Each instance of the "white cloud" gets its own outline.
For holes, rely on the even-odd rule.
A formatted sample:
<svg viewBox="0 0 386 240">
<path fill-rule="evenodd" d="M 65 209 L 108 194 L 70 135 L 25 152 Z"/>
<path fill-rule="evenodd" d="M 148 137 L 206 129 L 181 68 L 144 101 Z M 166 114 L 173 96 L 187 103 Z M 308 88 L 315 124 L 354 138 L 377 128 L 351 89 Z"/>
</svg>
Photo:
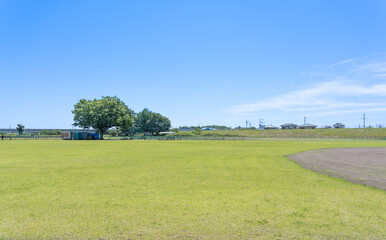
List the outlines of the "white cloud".
<svg viewBox="0 0 386 240">
<path fill-rule="evenodd" d="M 386 96 L 386 84 L 377 84 L 366 86 L 361 85 L 347 81 L 330 81 L 314 85 L 309 88 L 297 91 L 258 101 L 254 103 L 230 106 L 228 110 L 234 114 L 245 114 L 268 110 L 297 111 L 316 111 L 338 109 L 342 109 L 364 107 L 371 107 L 383 105 L 383 103 L 361 102 L 362 103 L 350 102 L 343 102 L 340 98 L 344 97 L 367 96 Z"/>
<path fill-rule="evenodd" d="M 340 61 L 336 63 L 330 65 L 328 66 L 332 68 L 334 67 L 350 63 L 354 62 L 359 59 L 357 58 L 352 58 L 348 59 L 345 60 L 341 61 Z"/>
<path fill-rule="evenodd" d="M 386 78 L 386 73 L 383 73 L 379 74 L 374 74 L 373 77 L 378 78 Z"/>
<path fill-rule="evenodd" d="M 320 82 L 316 84 L 303 84 L 304 88 L 300 90 L 290 91 L 284 94 L 276 95 L 263 99 L 259 99 L 254 102 L 229 106 L 226 110 L 233 118 L 244 119 L 255 119 L 263 117 L 268 122 L 272 124 L 279 124 L 285 121 L 297 121 L 305 116 L 314 123 L 323 124 L 333 121 L 340 121 L 352 124 L 351 126 L 358 126 L 358 120 L 361 121 L 362 113 L 369 113 L 369 118 L 373 120 L 381 121 L 385 120 L 386 108 L 386 54 L 359 58 L 351 58 L 332 64 L 325 64 L 313 67 L 308 72 L 302 73 L 312 82 Z"/>
<path fill-rule="evenodd" d="M 361 108 L 346 110 L 325 111 L 323 111 L 316 113 L 310 114 L 308 115 L 314 117 L 317 116 L 336 115 L 343 114 L 357 113 L 361 113 L 380 112 L 386 112 L 386 107 L 367 107 L 365 108 Z"/>
<path fill-rule="evenodd" d="M 363 64 L 357 67 L 354 71 L 359 72 L 367 71 L 369 72 L 382 73 L 386 73 L 386 62 L 374 61 L 369 63 Z"/>
</svg>

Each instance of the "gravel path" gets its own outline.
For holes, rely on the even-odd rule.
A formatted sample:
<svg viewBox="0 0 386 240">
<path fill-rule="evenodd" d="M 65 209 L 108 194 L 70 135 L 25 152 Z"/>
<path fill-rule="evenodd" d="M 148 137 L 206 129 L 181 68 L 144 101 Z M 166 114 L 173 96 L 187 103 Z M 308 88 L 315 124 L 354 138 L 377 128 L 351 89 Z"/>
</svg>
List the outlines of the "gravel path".
<svg viewBox="0 0 386 240">
<path fill-rule="evenodd" d="M 347 148 L 323 149 L 301 153 L 289 156 L 289 158 L 305 168 L 313 170 L 320 173 L 347 180 L 356 183 L 378 188 L 386 191 L 386 147 L 373 147 L 371 148 Z"/>
</svg>

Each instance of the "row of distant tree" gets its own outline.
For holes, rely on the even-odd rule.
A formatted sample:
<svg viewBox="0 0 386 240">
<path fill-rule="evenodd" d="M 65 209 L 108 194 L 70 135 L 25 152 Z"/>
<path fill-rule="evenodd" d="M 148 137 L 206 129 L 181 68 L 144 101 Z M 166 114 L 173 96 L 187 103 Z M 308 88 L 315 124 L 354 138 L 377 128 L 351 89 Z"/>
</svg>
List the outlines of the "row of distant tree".
<svg viewBox="0 0 386 240">
<path fill-rule="evenodd" d="M 231 130 L 232 128 L 227 126 L 217 125 L 206 125 L 201 127 L 199 126 L 180 126 L 179 129 L 188 129 L 205 128 L 212 128 L 218 130 Z"/>
<path fill-rule="evenodd" d="M 136 113 L 128 107 L 125 103 L 115 96 L 113 97 L 107 96 L 100 99 L 89 100 L 83 99 L 76 103 L 72 112 L 74 115 L 74 126 L 80 127 L 86 130 L 92 129 L 97 131 L 100 135 L 101 140 L 108 130 L 111 135 L 124 134 L 126 135 L 133 134 L 140 132 L 157 135 L 161 132 L 170 130 L 171 124 L 170 120 L 158 113 L 153 112 L 145 108 L 145 109 L 138 113 Z M 45 130 L 40 133 L 40 135 L 59 135 L 63 132 L 59 130 Z M 20 135 L 23 133 L 25 128 L 23 124 L 18 124 L 16 129 Z"/>
<path fill-rule="evenodd" d="M 126 135 L 140 132 L 144 132 L 157 135 L 161 132 L 168 131 L 171 126 L 170 120 L 166 117 L 158 113 L 153 112 L 145 108 L 145 109 L 138 113 L 136 113 L 132 110 L 121 100 L 115 96 L 114 97 L 107 96 L 100 99 L 89 100 L 82 99 L 75 105 L 72 112 L 74 115 L 74 125 L 86 129 L 95 129 L 100 134 L 100 138 L 103 139 L 103 136 L 109 129 L 114 128 L 111 132 L 122 133 Z"/>
<path fill-rule="evenodd" d="M 40 135 L 61 135 L 62 133 L 62 131 L 57 129 L 55 130 L 42 130 L 39 134 Z M 25 126 L 19 123 L 19 125 L 18 123 L 16 129 L 19 135 L 22 135 L 25 131 Z M 0 133 L 0 135 L 7 135 L 4 133 Z M 36 133 L 32 134 L 35 135 L 38 133 Z"/>
</svg>

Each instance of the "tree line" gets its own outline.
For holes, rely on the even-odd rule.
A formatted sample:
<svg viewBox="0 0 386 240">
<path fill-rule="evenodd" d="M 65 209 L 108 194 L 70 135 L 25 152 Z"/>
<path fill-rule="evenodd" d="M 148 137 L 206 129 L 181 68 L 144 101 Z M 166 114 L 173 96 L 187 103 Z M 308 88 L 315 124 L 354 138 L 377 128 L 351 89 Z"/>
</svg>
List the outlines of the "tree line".
<svg viewBox="0 0 386 240">
<path fill-rule="evenodd" d="M 51 136 L 57 135 L 61 135 L 63 133 L 62 131 L 58 129 L 50 130 L 44 129 L 46 130 L 43 130 L 38 133 L 29 133 L 33 136 L 40 135 L 53 135 Z M 19 136 L 21 136 L 25 131 L 25 126 L 19 123 L 16 128 L 17 131 Z M 17 135 L 11 134 L 8 133 L 8 134 L 1 132 L 0 131 L 0 136 L 8 135 L 9 136 L 15 136 Z"/>
<path fill-rule="evenodd" d="M 201 127 L 199 126 L 180 126 L 179 129 L 188 129 L 205 128 L 212 128 L 218 130 L 231 130 L 232 128 L 227 126 L 219 125 L 206 125 Z"/>
<path fill-rule="evenodd" d="M 74 126 L 80 127 L 84 129 L 95 129 L 100 135 L 100 139 L 103 139 L 103 135 L 110 129 L 113 128 L 127 135 L 142 132 L 151 133 L 149 134 L 157 135 L 161 132 L 170 130 L 171 124 L 170 120 L 158 113 L 153 112 L 145 108 L 141 112 L 136 113 L 127 106 L 123 101 L 116 97 L 105 96 L 100 99 L 89 100 L 83 99 L 76 103 L 72 112 L 74 115 Z"/>
</svg>

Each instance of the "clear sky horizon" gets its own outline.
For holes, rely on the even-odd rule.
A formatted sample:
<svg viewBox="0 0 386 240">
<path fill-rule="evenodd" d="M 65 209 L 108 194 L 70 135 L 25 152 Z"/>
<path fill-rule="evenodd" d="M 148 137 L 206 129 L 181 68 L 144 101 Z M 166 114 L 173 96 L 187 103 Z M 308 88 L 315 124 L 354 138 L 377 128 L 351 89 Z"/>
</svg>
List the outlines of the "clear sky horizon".
<svg viewBox="0 0 386 240">
<path fill-rule="evenodd" d="M 264 124 L 302 123 L 305 115 L 308 122 L 322 126 L 341 122 L 350 127 L 358 127 L 362 122 L 362 114 L 366 113 L 366 125 L 386 125 L 386 1 L 334 1 L 330 0 L 302 1 L 229 1 L 223 0 L 165 1 L 54 1 L 0 0 L 0 64 L 1 108 L 0 128 L 15 128 L 19 122 L 27 128 L 71 128 L 73 121 L 72 108 L 81 98 L 92 99 L 104 96 L 117 96 L 136 112 L 146 108 L 166 116 L 172 121 L 172 126 L 208 125 L 245 126 L 246 119 L 257 127 L 259 119 L 264 119 Z"/>
</svg>

